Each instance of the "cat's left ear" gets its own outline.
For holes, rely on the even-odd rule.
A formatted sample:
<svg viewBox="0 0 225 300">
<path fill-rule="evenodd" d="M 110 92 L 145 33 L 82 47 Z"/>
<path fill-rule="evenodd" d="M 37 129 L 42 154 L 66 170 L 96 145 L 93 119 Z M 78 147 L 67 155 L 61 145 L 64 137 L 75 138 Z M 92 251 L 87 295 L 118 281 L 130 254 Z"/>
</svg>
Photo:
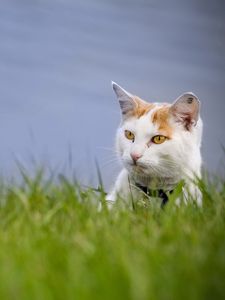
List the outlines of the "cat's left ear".
<svg viewBox="0 0 225 300">
<path fill-rule="evenodd" d="M 172 105 L 170 109 L 170 111 L 173 116 L 177 122 L 183 123 L 184 126 L 186 130 L 190 130 L 192 127 L 196 125 L 199 118 L 200 104 L 200 102 L 197 96 L 190 92 L 182 94 L 180 97 L 179 96 L 176 100 Z"/>
</svg>

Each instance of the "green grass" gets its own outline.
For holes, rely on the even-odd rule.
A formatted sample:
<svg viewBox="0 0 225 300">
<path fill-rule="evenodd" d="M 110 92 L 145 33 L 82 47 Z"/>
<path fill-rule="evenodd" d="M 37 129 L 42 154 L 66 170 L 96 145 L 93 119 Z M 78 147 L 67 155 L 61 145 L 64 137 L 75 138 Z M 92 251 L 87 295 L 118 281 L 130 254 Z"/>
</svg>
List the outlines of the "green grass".
<svg viewBox="0 0 225 300">
<path fill-rule="evenodd" d="M 43 180 L 43 174 L 39 171 L 33 180 L 23 173 L 23 182 L 19 185 L 2 182 L 0 188 L 0 299 L 104 299 L 172 299 L 225 299 L 225 187 L 224 182 L 217 180 L 201 184 L 204 197 L 203 209 L 192 204 L 176 207 L 171 201 L 163 210 L 151 203 L 147 208 L 137 204 L 135 210 L 116 207 L 111 211 L 104 209 L 98 212 L 98 204 L 102 199 L 102 194 L 91 190 L 84 190 L 62 177 L 58 182 Z"/>
</svg>

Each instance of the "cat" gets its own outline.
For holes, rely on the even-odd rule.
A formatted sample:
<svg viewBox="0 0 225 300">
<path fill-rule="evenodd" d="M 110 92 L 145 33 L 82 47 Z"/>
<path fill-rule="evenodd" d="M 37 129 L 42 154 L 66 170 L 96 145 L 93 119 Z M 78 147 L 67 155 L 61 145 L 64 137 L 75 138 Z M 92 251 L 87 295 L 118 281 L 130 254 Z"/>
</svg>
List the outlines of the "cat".
<svg viewBox="0 0 225 300">
<path fill-rule="evenodd" d="M 172 104 L 164 103 L 149 103 L 136 96 L 131 94 L 114 82 L 112 82 L 112 86 L 119 102 L 122 115 L 122 121 L 117 131 L 116 138 L 116 150 L 122 162 L 123 168 L 117 178 L 113 188 L 110 193 L 106 196 L 106 201 L 110 208 L 119 197 L 127 201 L 131 198 L 137 199 L 142 195 L 147 193 L 150 198 L 154 194 L 157 199 L 161 200 L 163 205 L 167 202 L 169 193 L 172 193 L 180 181 L 184 181 L 183 192 L 183 199 L 186 203 L 190 199 L 195 200 L 198 206 L 202 206 L 202 194 L 195 183 L 197 178 L 201 179 L 201 167 L 202 161 L 200 149 L 201 145 L 203 123 L 200 117 L 200 102 L 196 95 L 191 92 L 184 93 L 175 100 Z"/>
</svg>

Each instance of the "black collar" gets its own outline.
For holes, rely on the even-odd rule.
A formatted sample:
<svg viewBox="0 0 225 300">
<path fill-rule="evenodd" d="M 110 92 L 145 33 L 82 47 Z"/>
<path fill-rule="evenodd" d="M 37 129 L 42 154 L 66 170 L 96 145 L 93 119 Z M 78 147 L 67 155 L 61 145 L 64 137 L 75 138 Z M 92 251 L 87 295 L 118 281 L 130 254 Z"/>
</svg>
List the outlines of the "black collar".
<svg viewBox="0 0 225 300">
<path fill-rule="evenodd" d="M 162 189 L 155 190 L 151 189 L 150 190 L 147 186 L 143 186 L 137 183 L 135 183 L 136 188 L 137 187 L 147 195 L 151 197 L 158 197 L 162 199 L 161 207 L 163 208 L 168 201 L 169 200 L 168 196 L 168 192 L 170 194 L 174 191 L 172 190 L 168 191 L 167 193 Z"/>
</svg>

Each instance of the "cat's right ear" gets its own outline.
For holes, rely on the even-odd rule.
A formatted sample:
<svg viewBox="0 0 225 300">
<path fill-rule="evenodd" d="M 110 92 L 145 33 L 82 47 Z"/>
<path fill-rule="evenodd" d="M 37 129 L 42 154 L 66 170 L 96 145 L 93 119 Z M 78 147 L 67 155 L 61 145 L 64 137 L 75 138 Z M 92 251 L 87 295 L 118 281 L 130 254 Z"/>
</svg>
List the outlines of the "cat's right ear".
<svg viewBox="0 0 225 300">
<path fill-rule="evenodd" d="M 130 116 L 135 109 L 136 107 L 136 103 L 134 99 L 134 96 L 121 87 L 119 85 L 112 81 L 112 86 L 115 93 L 119 102 L 122 114 L 122 115 L 124 119 Z"/>
<path fill-rule="evenodd" d="M 177 122 L 182 123 L 184 126 L 186 130 L 190 130 L 192 127 L 196 125 L 199 118 L 200 102 L 197 96 L 192 93 L 193 92 L 189 92 L 181 95 L 172 105 L 170 109 L 170 111 Z"/>
</svg>

